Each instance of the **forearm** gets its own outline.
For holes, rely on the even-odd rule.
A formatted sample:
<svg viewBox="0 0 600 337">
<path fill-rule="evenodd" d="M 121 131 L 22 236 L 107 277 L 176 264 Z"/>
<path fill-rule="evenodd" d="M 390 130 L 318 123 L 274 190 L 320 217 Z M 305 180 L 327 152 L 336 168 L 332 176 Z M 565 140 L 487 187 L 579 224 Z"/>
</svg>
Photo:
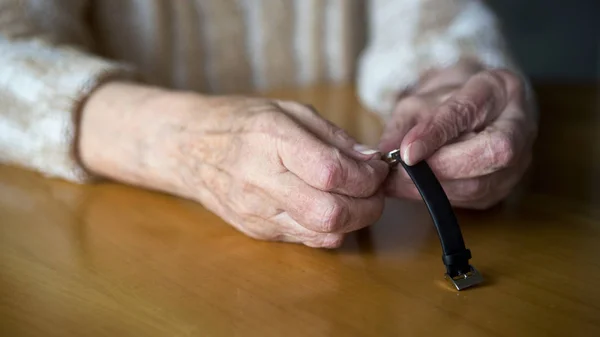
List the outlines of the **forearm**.
<svg viewBox="0 0 600 337">
<path fill-rule="evenodd" d="M 189 100 L 179 98 L 185 94 L 157 88 L 125 83 L 112 82 L 104 85 L 94 92 L 84 106 L 82 113 L 79 130 L 78 154 L 85 168 L 98 175 L 126 183 L 167 192 L 182 194 L 185 190 L 182 178 L 178 176 L 179 154 L 178 144 L 179 140 L 178 132 L 191 117 L 189 108 L 182 105 L 191 104 Z"/>
</svg>

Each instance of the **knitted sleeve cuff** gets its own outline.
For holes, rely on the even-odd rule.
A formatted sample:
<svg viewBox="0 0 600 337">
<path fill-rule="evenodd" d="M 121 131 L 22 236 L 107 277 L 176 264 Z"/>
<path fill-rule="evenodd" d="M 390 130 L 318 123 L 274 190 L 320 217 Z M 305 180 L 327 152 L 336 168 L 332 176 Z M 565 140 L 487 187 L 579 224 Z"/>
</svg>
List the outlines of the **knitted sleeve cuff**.
<svg viewBox="0 0 600 337">
<path fill-rule="evenodd" d="M 463 4 L 448 26 L 436 30 L 406 33 L 412 27 L 405 27 L 408 23 L 400 17 L 395 17 L 392 11 L 379 14 L 378 20 L 389 20 L 384 32 L 376 32 L 375 34 L 385 35 L 385 39 L 375 36 L 359 60 L 357 84 L 359 97 L 365 106 L 385 118 L 391 113 L 399 94 L 417 84 L 423 74 L 432 69 L 440 69 L 451 66 L 463 58 L 477 61 L 485 68 L 499 68 L 508 69 L 520 73 L 511 58 L 500 33 L 496 18 L 491 11 L 478 1 L 462 1 Z M 398 11 L 396 16 L 407 15 L 406 11 Z"/>
<path fill-rule="evenodd" d="M 0 62 L 3 68 L 0 74 L 0 161 L 29 168 L 51 177 L 55 177 L 77 182 L 86 182 L 93 177 L 80 165 L 76 154 L 77 132 L 80 108 L 89 94 L 103 82 L 114 79 L 131 80 L 136 78 L 135 72 L 128 66 L 93 56 L 69 47 L 58 47 L 39 40 L 11 41 L 0 37 Z"/>
</svg>

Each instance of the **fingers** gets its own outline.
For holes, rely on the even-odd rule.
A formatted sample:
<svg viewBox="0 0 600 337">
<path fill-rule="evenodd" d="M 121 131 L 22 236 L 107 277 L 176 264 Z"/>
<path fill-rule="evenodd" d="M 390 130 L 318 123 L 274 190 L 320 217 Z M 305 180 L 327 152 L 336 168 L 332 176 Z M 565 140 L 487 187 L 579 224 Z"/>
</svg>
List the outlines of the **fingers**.
<svg viewBox="0 0 600 337">
<path fill-rule="evenodd" d="M 358 161 L 346 155 L 339 149 L 321 141 L 309 133 L 293 125 L 286 125 L 278 122 L 279 126 L 285 127 L 285 134 L 277 146 L 279 159 L 285 167 L 311 186 L 322 191 L 338 193 L 348 196 L 361 198 L 371 196 L 378 190 L 388 171 L 388 165 L 381 160 Z"/>
<path fill-rule="evenodd" d="M 312 231 L 322 233 L 347 233 L 370 225 L 378 220 L 383 210 L 384 202 L 384 194 L 380 191 L 370 198 L 353 198 L 333 193 L 324 192 L 314 188 L 304 182 L 290 172 L 280 174 L 267 188 L 270 194 L 292 218 L 305 228 Z"/>
<path fill-rule="evenodd" d="M 283 212 L 268 220 L 274 222 L 281 232 L 277 237 L 277 241 L 293 243 L 300 243 L 312 248 L 326 248 L 331 249 L 340 247 L 343 242 L 344 234 L 336 233 L 322 233 L 313 231 L 306 228 L 301 225 L 286 212 Z"/>
<path fill-rule="evenodd" d="M 352 158 L 359 160 L 366 160 L 380 157 L 380 152 L 374 149 L 371 149 L 360 144 L 354 139 L 348 135 L 346 131 L 320 116 L 312 106 L 303 105 L 299 103 L 291 101 L 277 101 L 278 105 L 295 120 L 306 128 L 324 142 L 333 146 L 341 150 L 345 154 Z"/>
<path fill-rule="evenodd" d="M 230 221 L 231 224 L 243 233 L 248 236 L 258 240 L 275 241 L 293 243 L 300 243 L 313 248 L 338 248 L 343 242 L 344 234 L 340 233 L 321 233 L 310 230 L 302 226 L 286 212 L 279 212 L 267 219 L 256 217 L 247 217 L 242 224 L 238 221 Z"/>
<path fill-rule="evenodd" d="M 426 161 L 440 180 L 451 180 L 473 178 L 489 174 L 517 164 L 522 152 L 526 152 L 527 141 L 524 134 L 517 132 L 523 129 L 515 124 L 519 121 L 509 120 L 499 120 L 481 132 L 463 141 L 447 145 L 441 148 Z"/>
<path fill-rule="evenodd" d="M 458 92 L 439 106 L 429 120 L 418 124 L 408 132 L 402 142 L 401 148 L 402 158 L 408 165 L 412 165 L 430 156 L 442 146 L 458 137 L 465 132 L 476 131 L 498 117 L 508 104 L 512 90 L 513 76 L 505 72 L 487 71 L 473 76 Z"/>
<path fill-rule="evenodd" d="M 480 209 L 484 209 L 492 206 L 506 197 L 518 182 L 529 165 L 532 157 L 528 156 L 521 159 L 522 165 L 514 166 L 487 175 L 474 178 L 451 180 L 441 180 L 440 182 L 448 198 L 453 206 Z M 416 187 L 411 180 L 400 174 L 395 174 L 390 176 L 386 184 L 386 194 L 396 197 L 416 200 L 420 200 L 421 197 Z"/>
<path fill-rule="evenodd" d="M 406 135 L 417 123 L 429 120 L 433 113 L 432 107 L 437 106 L 448 99 L 453 93 L 460 88 L 455 85 L 448 85 L 433 90 L 429 89 L 425 92 L 407 96 L 401 99 L 397 104 L 393 113 L 390 121 L 386 123 L 382 137 L 380 141 L 379 148 L 382 152 L 386 153 L 392 150 L 400 148 L 401 143 Z"/>
<path fill-rule="evenodd" d="M 505 169 L 483 177 L 468 179 L 448 181 L 443 185 L 445 190 L 451 191 L 453 198 L 451 201 L 454 206 L 481 210 L 489 208 L 495 205 L 506 198 L 520 181 L 524 173 L 529 166 L 531 161 L 531 156 L 529 155 L 521 159 L 522 164 Z"/>
</svg>

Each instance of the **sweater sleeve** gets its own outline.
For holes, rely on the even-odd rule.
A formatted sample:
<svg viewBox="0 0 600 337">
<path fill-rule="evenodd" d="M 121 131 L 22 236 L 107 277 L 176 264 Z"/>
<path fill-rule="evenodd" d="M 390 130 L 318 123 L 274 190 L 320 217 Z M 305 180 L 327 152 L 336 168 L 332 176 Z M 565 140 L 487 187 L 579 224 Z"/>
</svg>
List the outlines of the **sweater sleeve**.
<svg viewBox="0 0 600 337">
<path fill-rule="evenodd" d="M 18 165 L 41 173 L 48 176 L 84 183 L 93 177 L 79 164 L 76 154 L 77 125 L 79 108 L 88 95 L 102 82 L 114 78 L 133 79 L 134 73 L 128 66 L 95 56 L 85 50 L 93 45 L 82 19 L 87 1 L 63 0 L 0 0 L 0 163 Z"/>
<path fill-rule="evenodd" d="M 426 71 L 450 66 L 462 59 L 469 59 L 477 61 L 485 68 L 504 68 L 520 73 L 511 57 L 501 34 L 497 19 L 487 6 L 479 0 L 370 0 L 368 9 L 370 30 L 368 43 L 359 61 L 357 81 L 358 94 L 362 102 L 367 108 L 376 112 L 385 118 L 391 113 L 398 95 L 416 84 Z"/>
</svg>

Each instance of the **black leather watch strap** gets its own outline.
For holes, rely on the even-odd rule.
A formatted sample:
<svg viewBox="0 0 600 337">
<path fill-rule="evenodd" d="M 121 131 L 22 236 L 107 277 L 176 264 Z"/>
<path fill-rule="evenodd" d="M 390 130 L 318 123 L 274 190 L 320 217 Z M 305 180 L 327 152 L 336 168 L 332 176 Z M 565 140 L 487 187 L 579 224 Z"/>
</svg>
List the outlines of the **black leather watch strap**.
<svg viewBox="0 0 600 337">
<path fill-rule="evenodd" d="M 461 290 L 476 285 L 483 281 L 481 276 L 478 271 L 468 263 L 471 258 L 471 254 L 470 250 L 466 248 L 460 227 L 451 205 L 439 181 L 425 161 L 422 161 L 412 166 L 406 165 L 401 159 L 399 150 L 394 150 L 387 154 L 384 158 L 391 166 L 400 163 L 407 172 L 416 186 L 427 207 L 438 234 L 442 249 L 442 258 L 443 262 L 446 267 L 446 276 L 458 290 Z"/>
</svg>

